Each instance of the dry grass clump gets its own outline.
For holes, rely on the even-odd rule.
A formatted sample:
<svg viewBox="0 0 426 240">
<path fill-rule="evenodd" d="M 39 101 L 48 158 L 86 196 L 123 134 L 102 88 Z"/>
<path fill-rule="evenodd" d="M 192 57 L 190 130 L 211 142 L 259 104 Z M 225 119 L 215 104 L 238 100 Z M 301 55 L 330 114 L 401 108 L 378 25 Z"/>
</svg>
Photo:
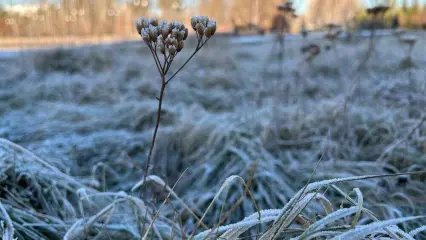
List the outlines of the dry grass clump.
<svg viewBox="0 0 426 240">
<path fill-rule="evenodd" d="M 84 48 L 80 50 L 61 48 L 50 50 L 45 50 L 38 54 L 36 54 L 34 64 L 35 69 L 43 73 L 52 72 L 54 71 L 59 72 L 76 73 L 89 71 L 92 72 L 101 72 L 111 67 L 113 58 L 103 54 L 99 54 L 99 52 L 88 49 L 88 47 L 84 47 Z"/>
<path fill-rule="evenodd" d="M 154 210 L 137 197 L 121 192 L 100 192 L 87 186 L 89 180 L 91 185 L 97 186 L 101 184 L 94 179 L 76 179 L 68 176 L 21 147 L 6 140 L 1 140 L 2 158 L 2 171 L 5 176 L 2 187 L 2 206 L 7 214 L 6 233 L 15 233 L 16 237 L 27 239 L 68 239 L 96 238 L 103 239 L 114 237 L 124 239 L 137 239 L 143 236 L 151 236 L 146 230 L 151 229 L 154 239 L 169 239 L 171 235 L 179 239 L 183 237 L 174 219 L 174 212 L 164 209 L 159 219 L 153 220 Z M 256 200 L 245 200 L 227 217 L 245 219 L 240 221 L 223 220 L 220 226 L 207 219 L 221 219 L 229 210 L 226 203 L 236 203 L 244 193 L 245 181 L 235 175 L 225 178 L 223 185 L 211 190 L 212 195 L 207 194 L 201 199 L 206 205 L 194 202 L 175 193 L 179 189 L 168 187 L 159 177 L 151 176 L 146 180 L 156 182 L 158 191 L 171 195 L 172 205 L 182 208 L 181 217 L 188 225 L 186 218 L 192 214 L 200 216 L 187 231 L 192 232 L 196 229 L 202 230 L 201 221 L 205 221 L 213 229 L 200 232 L 194 235 L 194 239 L 216 238 L 235 239 L 240 236 L 257 234 L 262 239 L 272 239 L 283 234 L 288 238 L 294 237 L 298 239 L 325 236 L 337 239 L 358 239 L 374 236 L 410 239 L 421 232 L 424 227 L 420 227 L 409 232 L 395 225 L 421 219 L 421 217 L 402 217 L 380 222 L 377 215 L 372 211 L 367 200 L 372 200 L 358 188 L 353 189 L 354 194 L 346 193 L 337 185 L 358 181 L 355 185 L 368 187 L 371 183 L 361 180 L 376 179 L 386 177 L 371 175 L 341 178 L 315 182 L 305 186 L 298 191 L 288 195 L 293 197 L 274 204 L 284 206 L 280 209 L 261 208 L 263 201 L 255 197 Z M 256 161 L 260 169 L 253 175 L 256 166 L 246 173 L 254 178 L 250 180 L 250 196 L 262 196 L 257 190 L 271 188 L 271 181 L 281 179 L 281 177 L 264 175 L 266 170 L 263 161 Z M 237 154 L 243 161 L 245 153 L 232 149 Z M 339 207 L 333 204 L 333 198 L 342 200 Z M 199 214 L 194 206 L 204 206 Z M 285 190 L 287 181 L 283 180 L 281 189 Z M 198 184 L 201 190 L 209 186 Z M 198 196 L 200 191 L 188 193 Z M 269 192 L 263 194 L 264 197 L 273 195 Z M 223 213 L 218 215 L 212 215 L 208 212 Z M 270 227 L 265 228 L 269 223 L 273 223 Z M 185 183 L 193 182 L 190 178 Z M 249 217 L 245 213 L 253 213 Z M 235 185 L 235 181 L 242 183 Z M 239 191 L 240 186 L 244 188 Z"/>
<path fill-rule="evenodd" d="M 425 173 L 398 175 L 394 173 L 425 171 L 426 131 L 424 107 L 426 103 L 425 71 L 421 67 L 404 71 L 397 66 L 404 53 L 389 50 L 400 46 L 394 41 L 383 37 L 380 49 L 381 61 L 370 60 L 368 67 L 357 73 L 363 80 L 359 87 L 362 98 L 353 97 L 354 73 L 363 45 L 338 45 L 345 54 L 333 55 L 319 54 L 314 62 L 339 69 L 339 74 L 319 74 L 320 68 L 298 65 L 300 43 L 289 40 L 283 77 L 280 81 L 260 75 L 259 71 L 270 45 L 240 46 L 230 45 L 225 38 L 210 44 L 196 60 L 179 74 L 167 90 L 162 112 L 162 121 L 152 159 L 156 164 L 146 179 L 149 195 L 140 196 L 138 185 L 143 178 L 139 167 L 146 163 L 156 119 L 158 102 L 155 98 L 161 86 L 152 81 L 157 78 L 156 66 L 149 55 L 134 43 L 91 49 L 103 58 L 117 56 L 110 67 L 96 73 L 89 69 L 76 72 L 49 70 L 42 74 L 35 70 L 22 74 L 23 70 L 13 68 L 18 59 L 0 63 L 8 70 L 8 77 L 0 79 L 0 94 L 2 110 L 0 136 L 20 145 L 0 140 L 0 232 L 5 240 L 13 236 L 19 239 L 112 239 L 139 239 L 146 235 L 148 239 L 210 239 L 260 238 L 265 239 L 425 239 L 424 225 Z M 423 48 L 412 52 L 412 59 L 420 66 L 425 65 Z M 141 70 L 133 77 L 128 77 L 128 71 L 137 67 L 131 62 L 139 62 Z M 189 36 L 187 48 L 198 43 Z M 279 70 L 271 66 L 268 74 L 277 74 Z M 238 54 L 246 50 L 252 54 L 248 57 Z M 417 44 L 424 44 L 420 37 Z"/>
<path fill-rule="evenodd" d="M 6 211 L 2 211 L 2 218 L 6 217 L 5 230 L 14 229 L 6 232 L 3 239 L 12 239 L 11 235 L 23 239 L 74 239 L 116 237 L 129 239 L 139 236 L 140 215 L 152 216 L 152 210 L 146 206 L 144 202 L 123 192 L 112 193 L 103 193 L 87 186 L 89 185 L 98 186 L 100 183 L 94 179 L 76 179 L 64 173 L 20 146 L 0 138 L 0 151 L 2 183 L 0 191 L 2 207 Z M 162 231 L 170 231 L 160 219 L 157 224 L 162 228 L 161 233 L 155 226 L 155 233 L 160 237 Z M 126 215 L 125 221 L 120 217 L 121 213 Z"/>
</svg>

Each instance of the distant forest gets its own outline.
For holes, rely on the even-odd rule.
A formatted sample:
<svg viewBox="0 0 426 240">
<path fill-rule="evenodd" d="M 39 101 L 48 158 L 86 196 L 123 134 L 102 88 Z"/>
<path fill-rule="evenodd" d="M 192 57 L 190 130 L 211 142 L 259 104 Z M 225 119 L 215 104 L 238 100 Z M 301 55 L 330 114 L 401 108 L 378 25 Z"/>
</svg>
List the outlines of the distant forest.
<svg viewBox="0 0 426 240">
<path fill-rule="evenodd" d="M 191 15 L 207 15 L 217 19 L 219 31 L 232 31 L 233 24 L 240 25 L 255 24 L 269 30 L 273 16 L 277 13 L 276 6 L 283 0 L 199 0 L 196 5 L 186 6 L 179 0 L 159 0 L 154 4 L 153 0 L 135 0 L 126 2 L 111 0 L 98 1 L 94 0 L 64 0 L 59 4 L 48 4 L 46 0 L 41 0 L 36 11 L 13 12 L 0 9 L 0 36 L 7 37 L 73 36 L 103 36 L 107 35 L 124 36 L 134 36 L 133 21 L 141 16 L 154 16 L 169 19 L 187 21 Z M 331 23 L 340 24 L 349 28 L 357 28 L 363 22 L 368 21 L 368 17 L 364 14 L 365 4 L 361 4 L 355 0 L 308 0 L 304 15 L 291 20 L 293 31 L 297 31 L 302 24 L 313 30 L 320 29 L 324 24 Z M 402 27 L 415 28 L 425 27 L 426 19 L 426 7 L 417 0 L 412 5 L 408 6 L 405 1 L 402 7 L 393 7 L 385 17 L 383 25 L 388 26 L 393 17 L 397 16 Z"/>
</svg>

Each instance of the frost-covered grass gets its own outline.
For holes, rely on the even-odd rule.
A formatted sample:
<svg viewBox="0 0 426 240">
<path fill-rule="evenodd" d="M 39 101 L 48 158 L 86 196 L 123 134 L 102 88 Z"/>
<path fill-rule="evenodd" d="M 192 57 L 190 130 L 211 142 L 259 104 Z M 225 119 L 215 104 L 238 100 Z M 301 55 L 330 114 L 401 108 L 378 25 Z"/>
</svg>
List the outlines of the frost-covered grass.
<svg viewBox="0 0 426 240">
<path fill-rule="evenodd" d="M 138 188 L 131 189 L 142 179 L 141 169 L 148 153 L 155 122 L 160 81 L 149 51 L 142 42 L 61 50 L 49 50 L 0 58 L 0 137 L 5 139 L 0 141 L 0 214 L 2 234 L 6 237 L 12 233 L 19 239 L 106 239 L 138 239 L 150 229 L 147 238 L 179 239 L 192 236 L 198 239 L 223 237 L 229 239 L 246 237 L 266 239 L 333 239 L 413 239 L 426 239 L 424 228 L 426 211 L 426 174 L 405 175 L 388 177 L 360 177 L 426 170 L 426 94 L 426 54 L 424 38 L 418 41 L 412 57 L 417 69 L 402 69 L 400 63 L 406 55 L 395 38 L 383 37 L 378 44 L 378 51 L 363 70 L 356 71 L 368 42 L 338 43 L 336 50 L 325 51 L 310 65 L 303 63 L 299 49 L 302 41 L 288 41 L 283 79 L 277 79 L 278 67 L 273 55 L 269 60 L 270 43 L 259 45 L 234 45 L 225 38 L 216 37 L 169 86 L 165 94 L 162 120 L 152 161 L 154 165 L 150 179 L 150 202 L 142 202 Z M 184 55 L 174 61 L 184 61 Z"/>
</svg>

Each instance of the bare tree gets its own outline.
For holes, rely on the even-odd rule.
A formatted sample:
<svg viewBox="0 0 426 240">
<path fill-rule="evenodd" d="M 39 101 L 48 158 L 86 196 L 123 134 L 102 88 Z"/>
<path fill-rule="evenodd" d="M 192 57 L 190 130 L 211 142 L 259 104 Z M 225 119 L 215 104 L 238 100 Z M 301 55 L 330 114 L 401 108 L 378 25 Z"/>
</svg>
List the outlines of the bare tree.
<svg viewBox="0 0 426 240">
<path fill-rule="evenodd" d="M 146 15 L 147 12 L 150 6 L 149 7 L 150 3 L 149 0 L 134 0 L 130 2 L 129 2 L 126 4 L 129 9 L 130 9 L 132 16 L 142 16 Z"/>
<path fill-rule="evenodd" d="M 163 18 L 167 20 L 177 20 L 181 21 L 183 17 L 181 13 L 181 12 L 185 10 L 184 7 L 185 7 L 182 1 L 180 0 L 159 0 L 159 5 L 162 11 Z"/>
<path fill-rule="evenodd" d="M 251 4 L 247 4 L 247 2 L 251 2 L 253 0 L 235 0 L 232 2 L 230 14 L 231 13 L 232 22 L 236 25 L 245 25 L 249 23 L 250 22 Z"/>
<path fill-rule="evenodd" d="M 315 28 L 321 27 L 329 23 L 341 24 L 342 25 L 344 24 L 355 16 L 360 7 L 360 2 L 357 0 L 309 0 L 307 10 L 307 20 L 308 24 Z"/>
<path fill-rule="evenodd" d="M 238 25 L 245 25 L 249 23 L 254 23 L 259 25 L 265 28 L 270 28 L 272 20 L 277 10 L 277 5 L 283 1 L 281 0 L 233 0 L 231 7 L 232 20 Z"/>
<path fill-rule="evenodd" d="M 227 11 L 228 5 L 226 0 L 201 0 L 199 3 L 199 11 L 201 15 L 206 15 L 211 17 L 215 19 L 217 22 L 219 26 L 227 23 Z"/>
</svg>

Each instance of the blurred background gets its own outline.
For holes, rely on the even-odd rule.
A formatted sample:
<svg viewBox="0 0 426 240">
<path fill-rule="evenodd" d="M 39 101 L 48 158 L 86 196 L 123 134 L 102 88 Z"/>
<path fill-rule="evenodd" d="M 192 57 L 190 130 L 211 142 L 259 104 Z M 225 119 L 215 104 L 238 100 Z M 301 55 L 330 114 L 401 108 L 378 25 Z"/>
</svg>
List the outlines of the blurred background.
<svg viewBox="0 0 426 240">
<path fill-rule="evenodd" d="M 134 39 L 138 37 L 133 27 L 134 20 L 141 16 L 154 16 L 169 20 L 174 19 L 184 21 L 190 19 L 189 16 L 202 14 L 214 17 L 218 21 L 219 32 L 226 33 L 235 32 L 236 28 L 242 29 L 246 26 L 256 26 L 267 31 L 270 29 L 273 17 L 276 13 L 276 6 L 283 0 L 0 0 L 0 48 L 24 48 L 57 45 L 70 45 L 88 43 L 108 42 Z M 426 5 L 424 0 L 386 0 L 382 1 L 366 0 L 296 0 L 294 5 L 300 17 L 291 20 L 291 31 L 297 34 L 303 26 L 312 31 L 320 30 L 326 23 L 332 23 L 344 26 L 345 31 L 366 28 L 369 20 L 363 9 L 380 4 L 385 4 L 392 7 L 383 20 L 382 28 L 390 27 L 393 19 L 398 18 L 401 27 L 417 29 L 426 28 Z"/>
</svg>

